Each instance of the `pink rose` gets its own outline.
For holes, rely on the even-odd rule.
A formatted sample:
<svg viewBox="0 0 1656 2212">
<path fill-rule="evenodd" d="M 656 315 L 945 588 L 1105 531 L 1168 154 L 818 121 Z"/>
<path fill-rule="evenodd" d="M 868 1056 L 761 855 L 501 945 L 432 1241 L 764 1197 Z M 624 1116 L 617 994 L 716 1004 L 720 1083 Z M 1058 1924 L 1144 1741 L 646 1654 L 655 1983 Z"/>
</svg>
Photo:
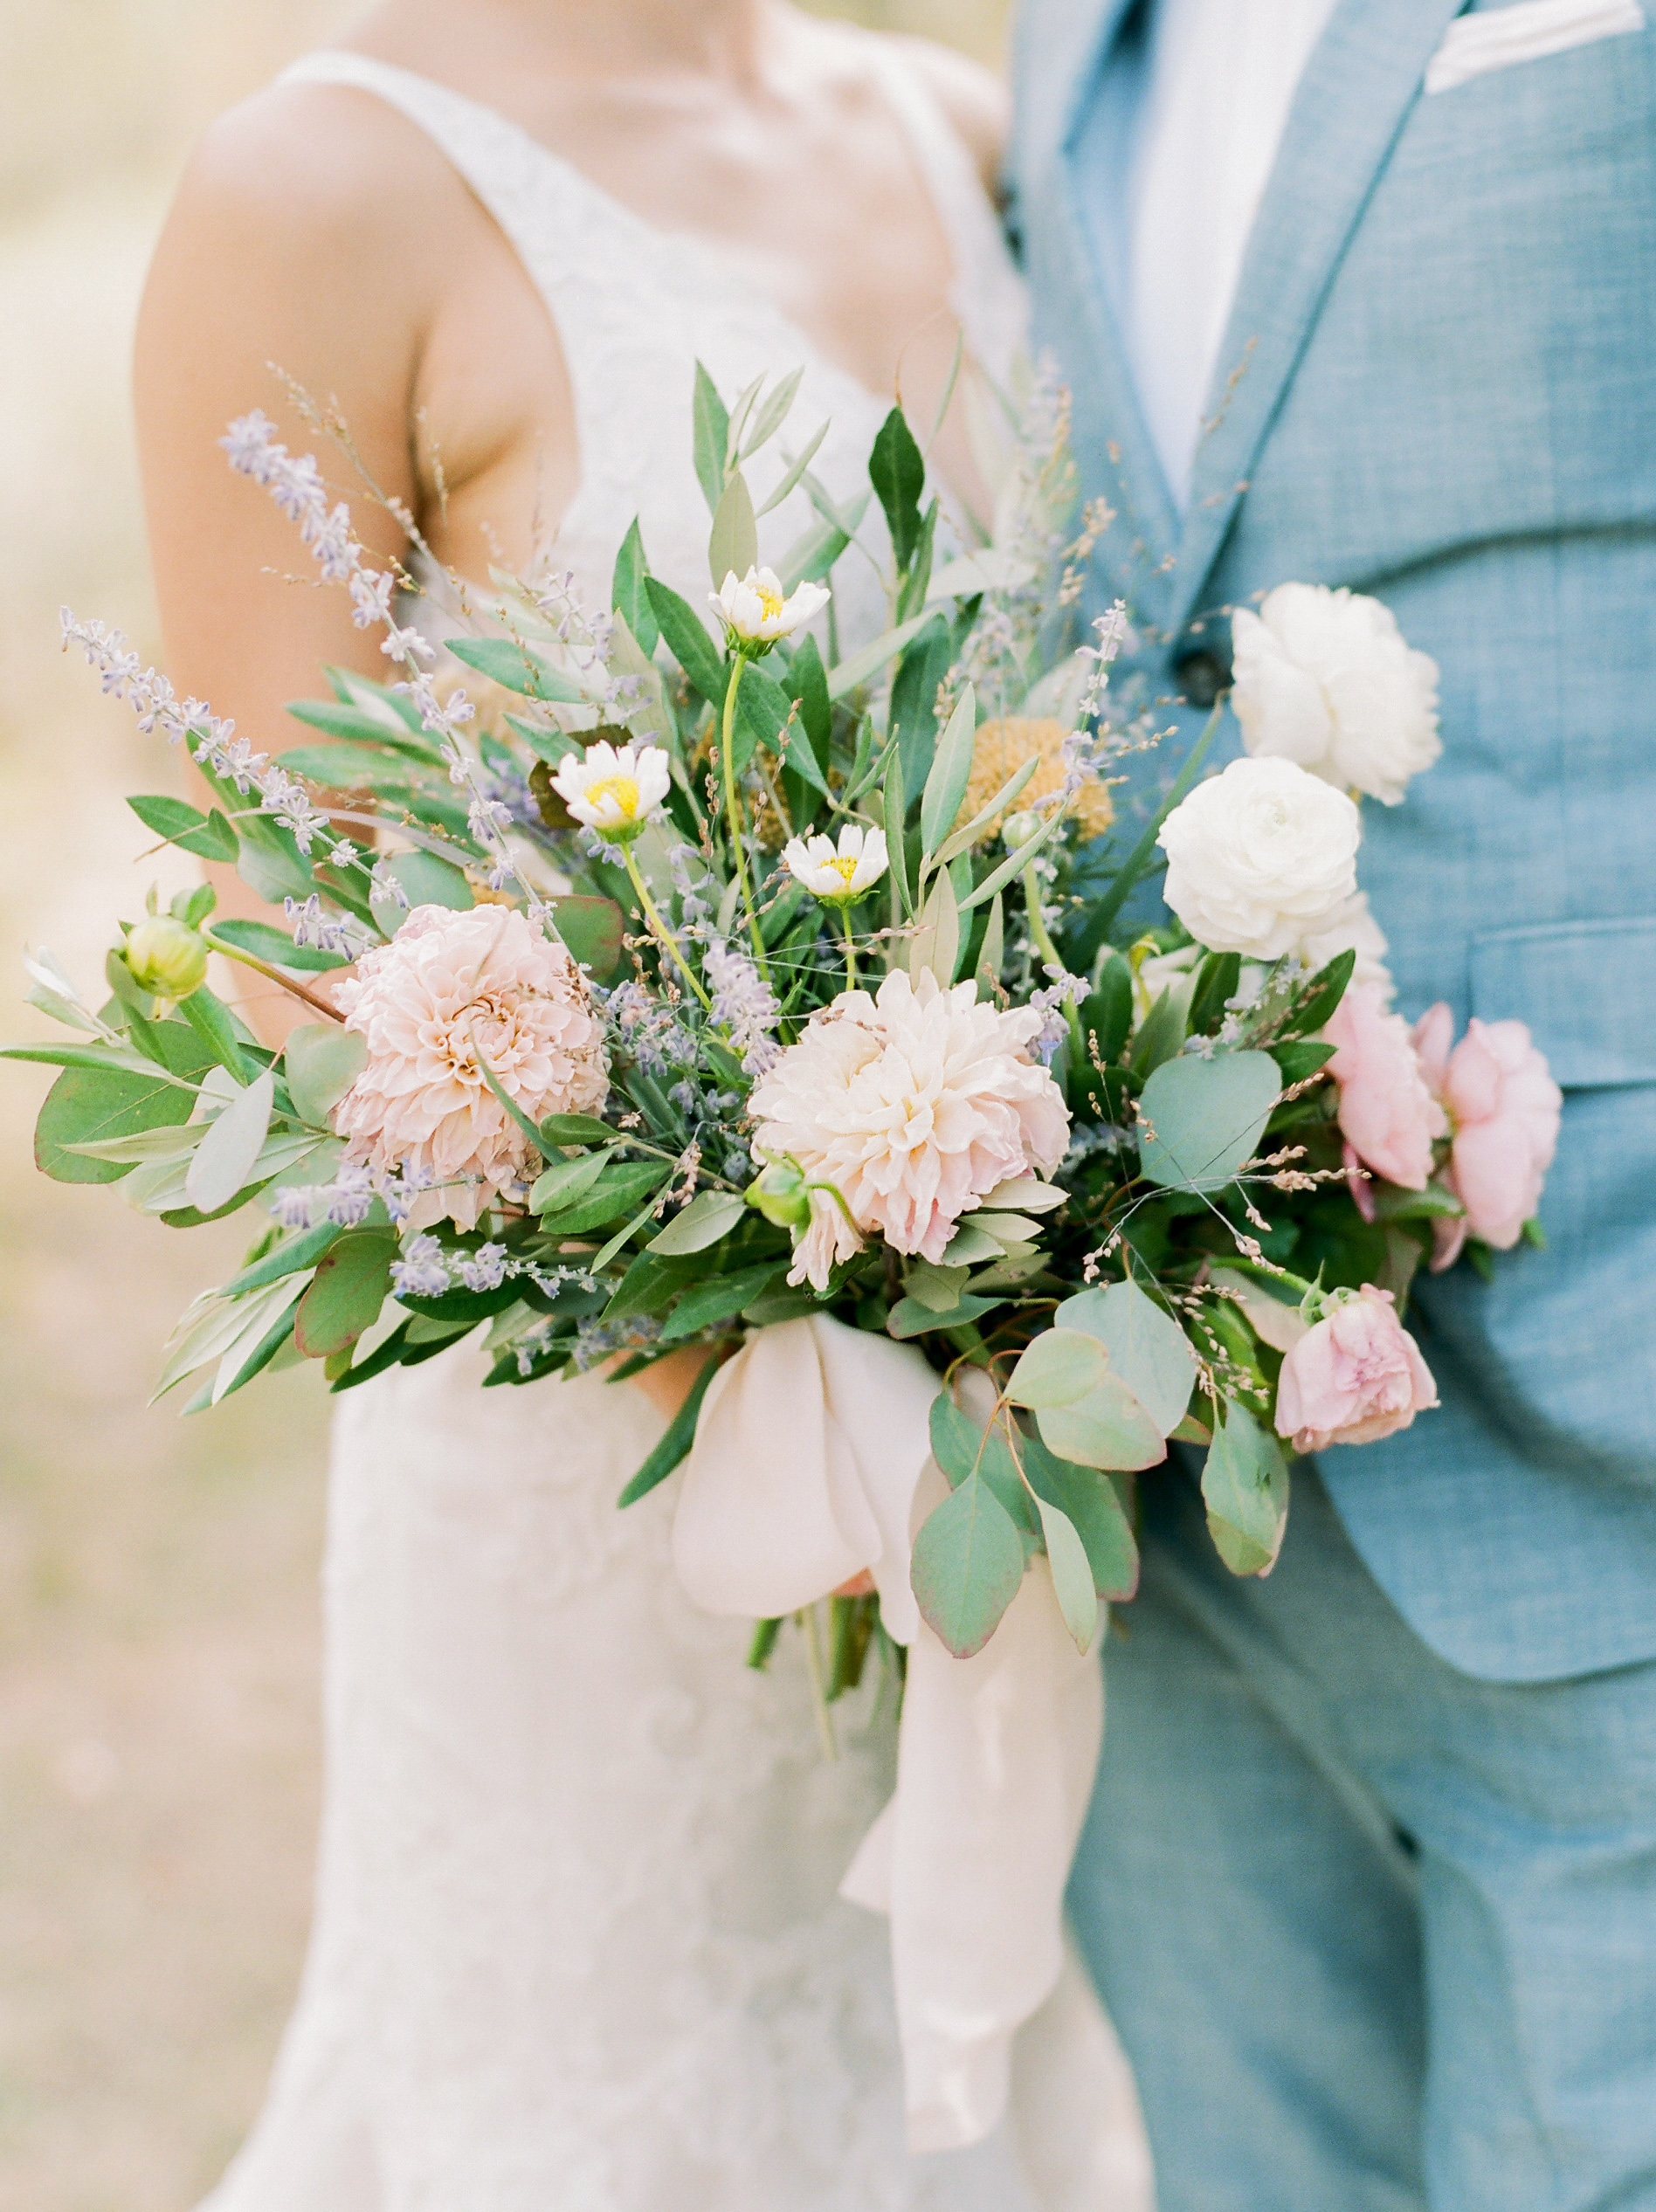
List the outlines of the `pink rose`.
<svg viewBox="0 0 1656 2212">
<path fill-rule="evenodd" d="M 1447 1182 L 1466 1209 L 1462 1221 L 1435 1223 L 1434 1272 L 1452 1264 L 1468 1233 L 1503 1251 L 1513 1247 L 1536 1209 L 1547 1169 L 1556 1153 L 1563 1097 L 1526 1025 L 1514 1019 L 1487 1024 L 1473 1017 L 1459 1044 L 1449 1050 L 1453 1020 L 1446 1004 L 1432 1008 L 1416 1028 L 1416 1047 L 1428 1078 L 1448 1110 L 1452 1134 Z"/>
<path fill-rule="evenodd" d="M 1413 1190 L 1424 1189 L 1432 1172 L 1432 1140 L 1447 1131 L 1444 1113 L 1424 1078 L 1408 1024 L 1401 1016 L 1387 1013 L 1383 989 L 1370 984 L 1349 988 L 1322 1033 L 1326 1041 L 1338 1047 L 1328 1066 L 1340 1092 L 1338 1123 L 1350 1147 L 1365 1166 L 1393 1184 Z"/>
<path fill-rule="evenodd" d="M 1324 1315 L 1285 1355 L 1278 1387 L 1276 1427 L 1299 1454 L 1314 1453 L 1332 1445 L 1372 1442 L 1408 1427 L 1418 1412 L 1439 1404 L 1435 1384 L 1412 1339 L 1400 1325 L 1390 1293 L 1365 1284 L 1359 1292 L 1335 1292 Z"/>
</svg>

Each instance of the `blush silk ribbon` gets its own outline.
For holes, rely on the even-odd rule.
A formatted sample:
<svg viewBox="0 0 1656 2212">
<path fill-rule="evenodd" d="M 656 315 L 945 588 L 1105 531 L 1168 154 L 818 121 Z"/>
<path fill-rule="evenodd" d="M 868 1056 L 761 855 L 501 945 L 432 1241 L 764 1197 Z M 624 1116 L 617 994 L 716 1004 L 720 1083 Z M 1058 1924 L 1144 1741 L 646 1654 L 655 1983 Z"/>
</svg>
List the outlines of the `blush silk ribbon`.
<svg viewBox="0 0 1656 2212">
<path fill-rule="evenodd" d="M 948 1489 L 929 1453 L 928 1416 L 940 1382 L 919 1351 L 814 1315 L 758 1330 L 708 1387 L 680 1492 L 672 1539 L 675 1568 L 690 1598 L 713 1614 L 769 1619 L 800 1609 L 866 1568 L 873 1575 L 887 1631 L 909 1650 L 894 1793 L 861 1844 L 840 1891 L 850 1900 L 888 1913 L 910 2147 L 919 2152 L 963 2147 L 990 2133 L 1006 2111 L 1015 2035 L 1055 1990 L 1066 1960 L 1062 1900 L 1102 1740 L 1103 1695 L 1097 1656 L 1080 1657 L 1065 1629 L 1045 1558 L 1037 1558 L 990 1643 L 970 1659 L 955 1659 L 921 1617 L 909 1581 L 913 1532 Z M 992 1402 L 987 1379 L 969 1370 L 963 1383 L 968 1408 L 984 1418 Z"/>
</svg>

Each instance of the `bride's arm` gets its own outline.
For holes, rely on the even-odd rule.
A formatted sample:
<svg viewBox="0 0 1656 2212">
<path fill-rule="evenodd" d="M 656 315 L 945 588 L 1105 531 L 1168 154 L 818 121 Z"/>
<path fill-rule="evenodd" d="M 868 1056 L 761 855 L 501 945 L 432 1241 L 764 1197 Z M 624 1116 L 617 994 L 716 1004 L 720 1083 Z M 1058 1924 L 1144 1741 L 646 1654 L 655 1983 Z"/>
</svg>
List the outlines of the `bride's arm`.
<svg viewBox="0 0 1656 2212">
<path fill-rule="evenodd" d="M 314 451 L 351 504 L 357 535 L 379 559 L 402 550 L 404 534 L 390 515 L 359 495 L 347 464 L 295 411 L 277 369 L 347 419 L 365 464 L 386 493 L 414 505 L 418 495 L 407 417 L 427 308 L 383 167 L 390 148 L 369 116 L 347 133 L 329 128 L 329 94 L 296 86 L 265 93 L 219 121 L 193 157 L 161 238 L 140 313 L 135 377 L 138 437 L 167 666 L 180 693 L 204 698 L 260 750 L 277 751 L 309 735 L 284 714 L 287 701 L 318 694 L 324 662 L 385 676 L 376 636 L 355 630 L 342 591 L 294 579 L 311 566 L 295 530 L 259 489 L 231 473 L 217 442 L 231 418 L 261 407 L 295 452 Z M 258 900 L 226 870 L 215 878 L 224 907 L 256 913 Z M 279 992 L 247 1008 L 267 1030 L 285 1030 Z"/>
</svg>

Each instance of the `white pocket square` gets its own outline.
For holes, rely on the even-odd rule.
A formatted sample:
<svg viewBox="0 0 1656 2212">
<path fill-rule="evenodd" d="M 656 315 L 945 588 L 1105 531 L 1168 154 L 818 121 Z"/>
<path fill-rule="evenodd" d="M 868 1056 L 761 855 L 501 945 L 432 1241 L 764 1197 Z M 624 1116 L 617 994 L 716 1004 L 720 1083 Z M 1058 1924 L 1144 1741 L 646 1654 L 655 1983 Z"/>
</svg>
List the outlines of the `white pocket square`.
<svg viewBox="0 0 1656 2212">
<path fill-rule="evenodd" d="M 1452 24 L 1425 70 L 1424 89 L 1428 95 L 1447 92 L 1481 74 L 1569 50 L 1581 45 L 1644 30 L 1646 19 L 1638 0 L 1518 0 L 1518 3 L 1458 17 Z"/>
</svg>

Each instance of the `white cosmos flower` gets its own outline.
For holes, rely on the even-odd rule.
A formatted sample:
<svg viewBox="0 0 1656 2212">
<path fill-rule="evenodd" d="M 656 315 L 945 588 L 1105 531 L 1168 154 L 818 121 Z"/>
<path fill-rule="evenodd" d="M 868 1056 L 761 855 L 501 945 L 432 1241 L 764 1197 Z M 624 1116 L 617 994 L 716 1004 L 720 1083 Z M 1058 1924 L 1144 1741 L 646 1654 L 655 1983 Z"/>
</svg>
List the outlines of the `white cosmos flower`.
<svg viewBox="0 0 1656 2212">
<path fill-rule="evenodd" d="M 576 820 L 613 842 L 625 843 L 637 835 L 667 795 L 670 782 L 668 755 L 661 748 L 632 742 L 616 748 L 604 740 L 588 747 L 580 760 L 570 755 L 557 768 L 551 780 Z"/>
<path fill-rule="evenodd" d="M 1407 645 L 1390 610 L 1377 599 L 1341 589 L 1288 582 L 1266 594 L 1258 614 L 1239 608 L 1232 617 L 1234 682 L 1232 701 L 1251 755 L 1287 757 L 1333 783 L 1396 805 L 1414 775 L 1432 766 L 1441 752 L 1437 700 L 1439 666 L 1431 657 Z"/>
<path fill-rule="evenodd" d="M 889 861 L 884 831 L 847 823 L 840 828 L 838 844 L 825 833 L 790 840 L 783 849 L 783 859 L 795 880 L 820 899 L 842 903 L 859 897 L 886 873 Z"/>
<path fill-rule="evenodd" d="M 1356 856 L 1361 835 L 1358 808 L 1346 794 L 1284 758 L 1235 760 L 1219 775 L 1199 782 L 1163 823 L 1157 841 L 1169 857 L 1163 896 L 1198 943 L 1216 952 L 1236 951 L 1251 959 L 1274 961 L 1303 940 L 1329 929 L 1356 892 Z"/>
<path fill-rule="evenodd" d="M 710 595 L 710 603 L 719 613 L 733 639 L 743 644 L 770 644 L 794 632 L 813 618 L 827 603 L 831 595 L 825 586 L 809 581 L 801 582 L 791 595 L 786 594 L 779 578 L 771 569 L 751 567 L 743 579 L 728 570 L 719 592 Z"/>
</svg>

